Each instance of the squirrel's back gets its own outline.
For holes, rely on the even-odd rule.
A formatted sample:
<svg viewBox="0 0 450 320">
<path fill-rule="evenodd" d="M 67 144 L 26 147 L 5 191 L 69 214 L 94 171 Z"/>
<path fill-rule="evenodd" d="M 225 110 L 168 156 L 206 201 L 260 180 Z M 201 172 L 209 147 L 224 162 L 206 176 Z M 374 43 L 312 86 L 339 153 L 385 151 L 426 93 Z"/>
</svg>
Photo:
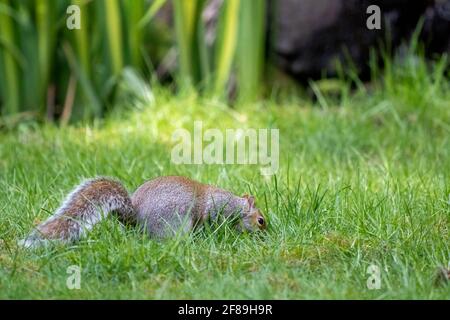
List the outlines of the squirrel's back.
<svg viewBox="0 0 450 320">
<path fill-rule="evenodd" d="M 136 217 L 139 222 L 143 223 L 150 235 L 160 238 L 170 236 L 178 232 L 185 232 L 189 231 L 196 225 L 203 222 L 212 211 L 218 211 L 211 205 L 215 203 L 217 207 L 227 207 L 236 209 L 236 206 L 242 207 L 246 203 L 243 199 L 235 196 L 228 191 L 181 176 L 166 176 L 156 178 L 146 182 L 138 188 L 132 196 L 132 203 L 136 213 Z"/>
<path fill-rule="evenodd" d="M 199 211 L 197 197 L 205 186 L 195 181 L 182 177 L 170 176 L 168 177 L 160 177 L 146 182 L 135 191 L 131 198 L 132 204 L 135 209 L 137 221 L 141 223 L 149 234 L 160 238 L 167 236 L 182 229 L 188 231 L 194 226 L 197 221 Z"/>
</svg>

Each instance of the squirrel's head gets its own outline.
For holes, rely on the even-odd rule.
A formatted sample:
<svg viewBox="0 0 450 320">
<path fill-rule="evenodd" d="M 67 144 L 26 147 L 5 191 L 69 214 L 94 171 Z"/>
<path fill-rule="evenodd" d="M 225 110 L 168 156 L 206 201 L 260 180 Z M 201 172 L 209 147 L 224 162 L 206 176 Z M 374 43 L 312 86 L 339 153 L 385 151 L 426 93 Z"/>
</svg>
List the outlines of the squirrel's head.
<svg viewBox="0 0 450 320">
<path fill-rule="evenodd" d="M 267 225 L 266 219 L 262 214 L 260 210 L 255 206 L 255 197 L 247 195 L 243 195 L 243 199 L 245 200 L 245 204 L 242 217 L 242 224 L 238 227 L 243 231 L 247 231 L 252 232 L 265 229 Z"/>
</svg>

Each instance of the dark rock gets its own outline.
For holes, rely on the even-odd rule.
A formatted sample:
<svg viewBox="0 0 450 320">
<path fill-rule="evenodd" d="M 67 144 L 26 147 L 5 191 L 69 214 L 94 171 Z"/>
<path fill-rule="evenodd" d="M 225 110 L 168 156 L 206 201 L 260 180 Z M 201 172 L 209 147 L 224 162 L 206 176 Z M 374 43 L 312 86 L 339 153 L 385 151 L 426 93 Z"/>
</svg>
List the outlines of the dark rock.
<svg viewBox="0 0 450 320">
<path fill-rule="evenodd" d="M 423 38 L 430 46 L 430 50 L 443 52 L 449 49 L 449 35 L 448 16 L 445 9 L 449 7 L 450 0 L 441 1 L 421 0 L 310 0 L 276 0 L 271 2 L 271 9 L 276 13 L 272 17 L 271 30 L 272 46 L 277 64 L 301 81 L 310 78 L 318 78 L 324 75 L 332 76 L 336 75 L 336 61 L 347 62 L 351 61 L 363 78 L 368 74 L 369 68 L 370 48 L 379 48 L 379 44 L 390 38 L 389 47 L 395 48 L 401 44 L 404 39 L 408 39 L 417 26 L 421 16 L 428 12 L 424 27 Z M 381 30 L 368 30 L 366 23 L 370 15 L 366 12 L 369 5 L 379 5 L 383 17 Z"/>
<path fill-rule="evenodd" d="M 441 54 L 445 52 L 450 53 L 450 0 L 446 0 L 440 1 L 436 0 L 434 5 L 429 7 L 426 11 L 425 15 L 424 28 L 422 38 L 426 44 L 427 52 L 430 55 L 437 53 Z"/>
</svg>

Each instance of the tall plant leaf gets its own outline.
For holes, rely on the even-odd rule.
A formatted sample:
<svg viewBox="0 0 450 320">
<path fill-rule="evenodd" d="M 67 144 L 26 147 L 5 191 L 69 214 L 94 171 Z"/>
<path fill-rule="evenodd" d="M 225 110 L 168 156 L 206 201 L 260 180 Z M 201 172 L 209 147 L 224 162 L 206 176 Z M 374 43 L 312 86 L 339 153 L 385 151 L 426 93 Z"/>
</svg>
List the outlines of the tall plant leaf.
<svg viewBox="0 0 450 320">
<path fill-rule="evenodd" d="M 239 40 L 236 57 L 237 71 L 237 79 L 239 90 L 239 98 L 242 100 L 257 99 L 261 86 L 261 78 L 263 73 L 264 63 L 265 37 L 266 0 L 253 0 L 251 1 L 241 1 L 240 6 Z"/>
<path fill-rule="evenodd" d="M 109 46 L 109 52 L 111 59 L 113 73 L 116 77 L 120 74 L 123 68 L 123 48 L 122 27 L 122 21 L 120 13 L 120 2 L 117 0 L 104 0 L 106 23 L 106 30 Z"/>
<path fill-rule="evenodd" d="M 217 39 L 217 45 L 215 59 L 214 91 L 216 95 L 223 95 L 225 92 L 226 86 L 231 74 L 231 69 L 235 55 L 238 36 L 239 16 L 240 0 L 227 0 L 223 6 L 223 13 L 220 18 Z"/>
<path fill-rule="evenodd" d="M 13 114 L 18 112 L 20 103 L 19 88 L 19 72 L 17 62 L 15 59 L 12 51 L 16 40 L 14 33 L 13 19 L 9 14 L 4 11 L 0 11 L 0 45 L 2 48 L 3 66 L 4 74 L 1 78 L 5 80 L 2 88 L 3 94 L 2 94 L 5 100 L 3 114 Z M 7 6 L 9 6 L 9 0 L 0 0 L 0 4 Z"/>
</svg>

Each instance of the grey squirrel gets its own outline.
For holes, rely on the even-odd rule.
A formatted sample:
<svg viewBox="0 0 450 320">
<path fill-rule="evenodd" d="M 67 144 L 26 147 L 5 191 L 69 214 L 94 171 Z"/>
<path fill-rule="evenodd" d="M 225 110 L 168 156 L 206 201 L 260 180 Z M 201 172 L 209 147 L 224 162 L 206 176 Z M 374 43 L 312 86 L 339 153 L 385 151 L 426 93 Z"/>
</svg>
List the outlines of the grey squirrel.
<svg viewBox="0 0 450 320">
<path fill-rule="evenodd" d="M 231 217 L 237 217 L 239 222 L 236 228 L 242 231 L 254 231 L 266 228 L 266 222 L 264 217 L 255 205 L 254 197 L 246 195 L 239 197 L 226 190 L 210 185 L 204 184 L 181 176 L 164 176 L 148 181 L 141 185 L 130 197 L 124 186 L 118 181 L 112 178 L 101 177 L 88 180 L 78 186 L 68 195 L 63 203 L 52 216 L 33 230 L 20 244 L 26 247 L 35 247 L 53 241 L 73 242 L 79 239 L 96 224 L 112 212 L 116 212 L 121 221 L 141 225 L 150 236 L 158 238 L 167 238 L 179 231 L 188 232 L 208 219 L 216 219 L 218 215 L 222 215 L 226 218 Z"/>
</svg>

